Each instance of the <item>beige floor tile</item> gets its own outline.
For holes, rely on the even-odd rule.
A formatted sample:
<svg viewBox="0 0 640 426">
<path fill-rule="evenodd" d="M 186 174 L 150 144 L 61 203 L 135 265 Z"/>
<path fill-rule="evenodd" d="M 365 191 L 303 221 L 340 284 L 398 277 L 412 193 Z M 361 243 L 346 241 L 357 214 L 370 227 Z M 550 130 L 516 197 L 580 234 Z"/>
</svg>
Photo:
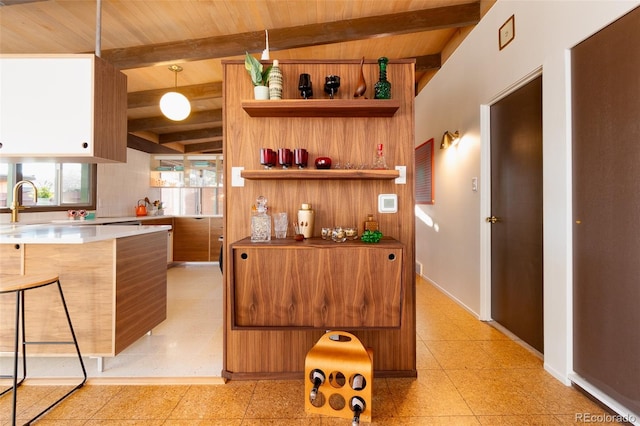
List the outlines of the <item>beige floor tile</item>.
<svg viewBox="0 0 640 426">
<path fill-rule="evenodd" d="M 465 416 L 473 414 L 461 395 L 457 390 L 452 382 L 442 370 L 419 370 L 417 379 L 387 379 L 388 384 L 394 400 L 395 410 L 393 417 L 453 416 Z"/>
<path fill-rule="evenodd" d="M 166 419 L 176 407 L 189 388 L 189 386 L 123 386 L 120 392 L 113 396 L 109 403 L 95 413 L 93 420 L 145 420 Z"/>
<path fill-rule="evenodd" d="M 478 369 L 474 370 L 446 370 L 446 373 L 471 409 L 476 416 L 488 415 L 513 415 L 550 414 L 543 404 L 532 397 L 531 389 L 523 385 L 519 378 L 519 370 L 489 369 Z M 524 375 L 531 370 L 524 370 Z"/>
<path fill-rule="evenodd" d="M 478 416 L 478 419 L 481 425 L 494 426 L 511 426 L 516 425 L 520 426 L 531 425 L 541 426 L 552 425 L 564 425 L 563 421 L 551 415 L 530 415 L 526 416 Z"/>
<path fill-rule="evenodd" d="M 604 409 L 598 404 L 590 399 L 579 390 L 570 386 L 566 386 L 554 378 L 549 373 L 541 369 L 514 371 L 514 377 L 520 383 L 523 388 L 528 390 L 532 396 L 542 404 L 549 413 L 560 415 L 575 415 L 579 413 L 595 416 L 604 413 Z"/>
<path fill-rule="evenodd" d="M 162 425 L 165 426 L 239 426 L 244 425 L 242 419 L 231 419 L 228 418 L 224 419 L 215 419 L 197 420 L 193 419 L 183 420 L 176 420 L 170 419 L 165 421 Z"/>
<path fill-rule="evenodd" d="M 18 387 L 17 397 L 16 414 L 18 420 L 26 421 L 37 415 L 43 410 L 60 398 L 74 386 L 34 386 L 24 384 Z M 9 422 L 12 415 L 12 405 L 13 393 L 10 391 L 0 397 L 0 422 Z"/>
<path fill-rule="evenodd" d="M 174 420 L 183 420 L 194 419 L 198 420 L 209 419 L 213 420 L 218 419 L 242 419 L 256 387 L 255 382 L 235 381 L 231 381 L 224 385 L 202 386 L 191 386 L 167 418 Z"/>
<path fill-rule="evenodd" d="M 425 344 L 444 370 L 471 369 L 486 369 L 499 367 L 500 365 L 496 359 L 489 356 L 483 348 L 481 341 L 430 341 Z"/>
<path fill-rule="evenodd" d="M 245 419 L 300 419 L 317 416 L 313 414 L 307 414 L 305 410 L 305 389 L 303 380 L 284 380 L 266 381 L 257 381 L 254 393 L 247 407 L 245 415 Z"/>
<path fill-rule="evenodd" d="M 441 366 L 423 341 L 416 341 L 416 366 L 418 370 L 433 369 L 442 369 Z"/>
<path fill-rule="evenodd" d="M 85 426 L 160 426 L 164 424 L 164 420 L 141 420 L 143 419 L 129 420 L 117 419 L 113 420 L 107 419 L 97 419 L 95 420 L 90 420 L 85 423 Z"/>
<path fill-rule="evenodd" d="M 46 418 L 53 420 L 57 419 L 78 420 L 86 420 L 92 418 L 98 410 L 102 408 L 116 395 L 122 390 L 122 386 L 90 386 L 86 385 L 79 389 L 55 407 L 47 414 Z"/>
<path fill-rule="evenodd" d="M 372 426 L 402 426 L 406 425 L 427 426 L 475 426 L 480 425 L 475 416 L 430 416 L 428 417 L 389 417 L 376 420 L 371 423 Z"/>
<path fill-rule="evenodd" d="M 528 368 L 543 369 L 543 361 L 536 355 L 519 344 L 509 340 L 492 340 L 479 343 L 488 356 L 496 360 L 500 368 Z"/>
<path fill-rule="evenodd" d="M 468 334 L 464 332 L 465 331 L 445 318 L 433 319 L 435 320 L 421 322 L 416 325 L 416 331 L 417 339 L 424 341 L 437 341 L 460 340 L 470 340 Z"/>
</svg>

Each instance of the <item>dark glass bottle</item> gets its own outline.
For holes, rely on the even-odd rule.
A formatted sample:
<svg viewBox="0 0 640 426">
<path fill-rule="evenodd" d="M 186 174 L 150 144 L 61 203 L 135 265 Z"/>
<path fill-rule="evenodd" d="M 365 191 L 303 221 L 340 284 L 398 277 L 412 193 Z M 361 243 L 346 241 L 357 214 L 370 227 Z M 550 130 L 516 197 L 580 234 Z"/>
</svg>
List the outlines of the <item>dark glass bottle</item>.
<svg viewBox="0 0 640 426">
<path fill-rule="evenodd" d="M 314 369 L 311 373 L 311 379 L 313 383 L 313 387 L 309 395 L 311 403 L 315 400 L 317 396 L 319 387 L 325 382 L 325 375 L 323 371 L 318 369 Z"/>
<path fill-rule="evenodd" d="M 384 57 L 380 57 L 378 60 L 379 68 L 379 79 L 376 83 L 374 87 L 374 99 L 391 99 L 391 83 L 387 79 L 387 73 L 386 69 L 388 61 L 388 58 Z"/>
<path fill-rule="evenodd" d="M 349 405 L 350 409 L 353 411 L 354 415 L 352 419 L 352 426 L 358 426 L 360 418 L 361 413 L 365 410 L 366 405 L 364 400 L 357 396 L 351 398 Z"/>
</svg>

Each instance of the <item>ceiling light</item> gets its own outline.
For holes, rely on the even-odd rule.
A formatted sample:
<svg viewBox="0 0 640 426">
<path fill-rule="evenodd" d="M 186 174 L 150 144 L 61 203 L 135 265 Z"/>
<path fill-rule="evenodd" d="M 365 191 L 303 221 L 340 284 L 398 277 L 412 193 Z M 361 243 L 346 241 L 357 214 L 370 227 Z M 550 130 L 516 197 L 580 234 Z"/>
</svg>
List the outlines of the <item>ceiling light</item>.
<svg viewBox="0 0 640 426">
<path fill-rule="evenodd" d="M 177 92 L 177 78 L 177 74 L 183 70 L 183 68 L 177 65 L 171 65 L 168 69 L 175 73 L 175 87 L 176 91 L 173 91 L 165 93 L 160 100 L 160 108 L 163 114 L 168 118 L 175 121 L 181 121 L 188 117 L 191 111 L 190 101 L 182 94 Z"/>
<path fill-rule="evenodd" d="M 449 147 L 450 146 L 455 145 L 459 142 L 460 136 L 459 131 L 455 131 L 454 133 L 449 132 L 451 131 L 446 131 L 443 135 L 440 147 L 440 149 L 445 149 Z"/>
</svg>

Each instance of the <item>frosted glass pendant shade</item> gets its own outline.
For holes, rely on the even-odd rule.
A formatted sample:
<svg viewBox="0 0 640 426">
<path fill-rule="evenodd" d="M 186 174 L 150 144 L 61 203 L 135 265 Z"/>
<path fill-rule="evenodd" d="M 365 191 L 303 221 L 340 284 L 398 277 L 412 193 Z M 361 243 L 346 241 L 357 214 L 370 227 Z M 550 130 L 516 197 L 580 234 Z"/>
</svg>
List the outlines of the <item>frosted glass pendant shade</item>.
<svg viewBox="0 0 640 426">
<path fill-rule="evenodd" d="M 160 102 L 160 108 L 163 114 L 168 118 L 175 121 L 180 121 L 186 119 L 189 115 L 191 111 L 190 101 L 182 94 L 175 92 L 168 92 L 162 96 Z"/>
</svg>

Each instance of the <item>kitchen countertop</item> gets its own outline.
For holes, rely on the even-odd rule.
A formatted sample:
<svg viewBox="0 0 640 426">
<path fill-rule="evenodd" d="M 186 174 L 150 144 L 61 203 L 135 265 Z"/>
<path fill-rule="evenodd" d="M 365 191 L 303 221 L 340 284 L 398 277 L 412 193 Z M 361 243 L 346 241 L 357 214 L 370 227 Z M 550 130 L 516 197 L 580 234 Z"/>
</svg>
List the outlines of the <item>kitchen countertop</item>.
<svg viewBox="0 0 640 426">
<path fill-rule="evenodd" d="M 133 236 L 157 232 L 166 232 L 172 228 L 168 225 L 161 225 L 149 226 L 145 225 L 137 226 L 116 225 L 110 226 L 102 226 L 98 224 L 82 224 L 85 226 L 70 226 L 66 224 L 50 224 L 28 225 L 13 224 L 9 225 L 0 225 L 0 244 L 81 244 L 99 241 Z"/>
</svg>

